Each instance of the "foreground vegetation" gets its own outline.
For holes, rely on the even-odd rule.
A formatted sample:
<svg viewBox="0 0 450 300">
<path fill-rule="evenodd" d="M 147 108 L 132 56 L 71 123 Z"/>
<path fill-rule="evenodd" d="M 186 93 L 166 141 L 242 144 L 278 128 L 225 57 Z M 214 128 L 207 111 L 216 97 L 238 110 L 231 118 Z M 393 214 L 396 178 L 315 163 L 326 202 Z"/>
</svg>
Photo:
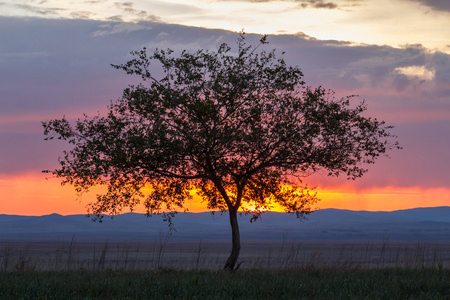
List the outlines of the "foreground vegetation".
<svg viewBox="0 0 450 300">
<path fill-rule="evenodd" d="M 162 237 L 158 240 L 123 240 L 109 241 L 75 240 L 22 240 L 0 241 L 0 272 L 20 271 L 51 271 L 55 272 L 84 270 L 89 271 L 145 271 L 162 269 L 191 270 L 219 270 L 229 253 L 229 242 L 220 240 L 200 241 L 190 240 L 169 242 L 168 237 Z M 450 242 L 442 241 L 389 241 L 385 239 L 378 241 L 290 241 L 283 239 L 280 243 L 273 241 L 256 241 L 246 244 L 241 254 L 240 269 L 264 269 L 277 270 L 300 269 L 333 269 L 337 270 L 356 269 L 450 269 Z"/>
<path fill-rule="evenodd" d="M 427 243 L 388 241 L 359 242 L 355 241 L 305 241 L 301 243 L 283 241 L 279 243 L 262 243 L 246 244 L 239 270 L 232 273 L 219 271 L 229 249 L 221 241 L 169 243 L 167 239 L 162 238 L 154 242 L 130 241 L 114 241 L 94 242 L 85 240 L 57 241 L 20 241 L 0 242 L 0 299 L 246 299 L 450 299 L 450 243 Z"/>
<path fill-rule="evenodd" d="M 321 269 L 263 270 L 240 270 L 233 273 L 220 271 L 160 269 L 152 271 L 64 271 L 58 272 L 52 271 L 0 272 L 0 299 L 79 299 L 83 298 L 96 299 L 239 299 L 297 299 L 302 298 L 339 299 L 362 298 L 377 299 L 450 299 L 450 270 L 440 269 L 385 269 L 367 270 L 355 269 L 351 270 Z"/>
</svg>

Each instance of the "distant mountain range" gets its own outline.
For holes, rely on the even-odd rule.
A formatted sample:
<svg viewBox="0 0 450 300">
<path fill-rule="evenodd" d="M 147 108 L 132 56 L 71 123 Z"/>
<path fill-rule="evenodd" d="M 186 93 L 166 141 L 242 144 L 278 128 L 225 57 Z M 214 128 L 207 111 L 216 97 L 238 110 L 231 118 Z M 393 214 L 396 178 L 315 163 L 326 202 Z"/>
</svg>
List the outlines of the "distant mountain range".
<svg viewBox="0 0 450 300">
<path fill-rule="evenodd" d="M 283 238 L 291 240 L 364 240 L 382 239 L 397 240 L 445 240 L 450 241 L 450 207 L 434 207 L 432 208 L 419 208 L 389 212 L 352 211 L 348 210 L 330 209 L 319 210 L 310 215 L 307 220 L 300 221 L 293 215 L 274 212 L 268 212 L 255 222 L 250 223 L 250 215 L 239 217 L 241 236 L 242 240 L 279 240 Z M 155 239 L 168 232 L 168 226 L 159 215 L 147 218 L 143 214 L 131 213 L 127 213 L 116 216 L 112 219 L 105 217 L 103 223 L 94 222 L 83 215 L 72 215 L 64 216 L 56 214 L 37 216 L 0 215 L 0 239 L 69 239 L 73 237 L 80 239 Z M 174 218 L 175 230 L 171 239 L 229 239 L 231 234 L 227 214 L 205 212 L 203 213 L 180 213 Z"/>
</svg>

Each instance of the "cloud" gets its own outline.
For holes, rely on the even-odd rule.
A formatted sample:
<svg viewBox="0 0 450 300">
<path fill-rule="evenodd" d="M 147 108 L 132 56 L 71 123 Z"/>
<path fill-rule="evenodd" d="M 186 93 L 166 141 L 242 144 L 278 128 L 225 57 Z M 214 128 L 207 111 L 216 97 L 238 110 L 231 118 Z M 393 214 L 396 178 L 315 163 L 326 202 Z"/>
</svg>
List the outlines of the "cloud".
<svg viewBox="0 0 450 300">
<path fill-rule="evenodd" d="M 107 21 L 112 22 L 124 22 L 123 16 L 121 15 L 112 15 L 114 16 L 110 16 L 104 19 Z"/>
<path fill-rule="evenodd" d="M 338 8 L 338 5 L 336 3 L 332 2 L 326 2 L 322 0 L 307 0 L 305 1 L 301 1 L 301 4 L 299 4 L 302 8 L 306 8 L 310 6 L 314 8 L 318 8 L 318 9 L 322 8 L 329 9 L 334 9 Z"/>
<path fill-rule="evenodd" d="M 134 4 L 133 2 L 115 2 L 114 5 L 118 7 L 125 8 L 131 8 L 135 5 Z"/>
<path fill-rule="evenodd" d="M 95 15 L 95 14 L 89 11 L 75 11 L 70 13 L 70 17 L 74 19 L 92 19 Z"/>
<path fill-rule="evenodd" d="M 446 0 L 412 0 L 414 1 L 422 4 L 432 8 L 435 10 L 440 11 L 450 11 L 450 1 Z"/>
<path fill-rule="evenodd" d="M 147 11 L 133 8 L 135 7 L 135 6 L 133 2 L 115 2 L 114 5 L 116 8 L 120 9 L 127 18 L 132 20 L 134 22 L 144 21 L 155 22 L 161 22 L 161 18 L 155 15 L 150 14 L 149 15 Z M 118 16 L 116 16 L 116 19 L 110 19 L 110 21 L 122 21 L 124 17 Z"/>
<path fill-rule="evenodd" d="M 148 23 L 128 23 L 124 22 L 122 23 L 110 23 L 99 26 L 101 29 L 96 31 L 92 33 L 92 36 L 95 37 L 106 35 L 122 33 L 129 33 L 134 31 L 145 30 L 151 30 L 152 26 Z"/>
<path fill-rule="evenodd" d="M 22 11 L 26 13 L 31 13 L 32 15 L 48 17 L 52 15 L 53 16 L 58 15 L 58 11 L 59 12 L 67 10 L 63 8 L 54 8 L 56 7 L 45 8 L 37 6 L 26 4 L 21 4 L 1 3 L 0 1 L 0 6 L 5 6 L 8 8 L 13 8 L 11 9 Z M 41 3 L 37 3 L 39 4 L 43 3 L 42 1 Z"/>
<path fill-rule="evenodd" d="M 403 92 L 411 83 L 407 76 L 403 74 L 400 73 L 395 76 L 393 83 L 394 86 L 396 91 L 399 92 Z"/>
<path fill-rule="evenodd" d="M 283 2 L 287 2 L 300 3 L 298 6 L 302 8 L 312 7 L 313 8 L 318 8 L 333 9 L 338 8 L 338 4 L 337 4 L 333 2 L 327 2 L 323 0 L 281 0 Z M 262 3 L 274 2 L 281 1 L 279 0 L 240 0 L 243 2 Z M 236 0 L 219 0 L 223 2 L 234 1 Z M 354 1 L 359 1 L 357 0 L 346 0 L 351 2 Z"/>
<path fill-rule="evenodd" d="M 347 42 L 328 40 L 318 40 L 301 33 L 295 36 L 283 35 L 271 38 L 277 40 L 281 48 L 288 48 L 287 55 L 294 60 L 296 56 L 303 58 L 299 63 L 305 70 L 308 78 L 314 81 L 324 81 L 329 84 L 344 87 L 349 90 L 356 90 L 365 89 L 372 90 L 382 88 L 380 92 L 387 91 L 394 85 L 399 89 L 399 73 L 407 76 L 410 80 L 410 85 L 418 85 L 425 82 L 430 83 L 434 82 L 434 77 L 441 66 L 434 61 L 434 54 L 426 49 L 417 45 L 406 46 L 400 49 L 387 46 L 361 45 Z M 406 80 L 402 80 L 402 88 L 406 89 Z M 445 53 L 441 59 L 445 60 Z"/>
<path fill-rule="evenodd" d="M 404 149 L 391 154 L 392 159 L 382 159 L 373 166 L 369 167 L 369 173 L 351 185 L 361 188 L 367 188 L 371 186 L 417 186 L 450 187 L 447 179 L 450 175 L 450 161 L 443 159 L 450 150 L 450 102 L 448 101 L 450 93 L 450 55 L 440 52 L 430 51 L 419 45 L 409 45 L 402 48 L 395 48 L 387 46 L 359 45 L 349 45 L 345 43 L 325 41 L 306 37 L 302 35 L 296 37 L 286 35 L 268 38 L 279 48 L 286 51 L 286 61 L 299 65 L 304 72 L 306 82 L 312 86 L 319 85 L 335 90 L 338 95 L 358 94 L 368 102 L 368 113 L 397 127 L 393 131 L 399 135 L 399 140 Z M 319 177 L 310 182 L 321 185 L 343 184 L 345 179 Z M 308 182 L 312 179 L 307 177 Z"/>
<path fill-rule="evenodd" d="M 40 121 L 66 116 L 73 120 L 85 113 L 93 115 L 104 111 L 110 100 L 116 100 L 128 84 L 135 83 L 137 79 L 111 68 L 110 63 L 118 64 L 126 62 L 130 51 L 142 49 L 171 48 L 178 52 L 182 50 L 215 49 L 223 42 L 235 47 L 237 34 L 222 30 L 213 30 L 152 22 L 129 23 L 85 20 L 54 20 L 35 18 L 27 19 L 0 17 L 0 91 L 0 158 L 0 173 L 6 174 L 30 172 L 38 173 L 43 169 L 56 167 L 63 145 L 42 142 L 43 137 Z M 374 116 L 396 126 L 395 131 L 404 149 L 391 154 L 392 160 L 382 159 L 371 167 L 368 174 L 353 183 L 355 187 L 366 188 L 373 186 L 397 186 L 450 187 L 450 160 L 445 159 L 450 150 L 450 101 L 450 54 L 429 50 L 420 45 L 406 45 L 401 48 L 357 44 L 344 41 L 322 40 L 300 33 L 296 35 L 275 35 L 268 38 L 267 52 L 276 47 L 278 56 L 284 51 L 287 64 L 299 66 L 304 73 L 307 84 L 314 87 L 319 85 L 336 91 L 336 97 L 357 94 L 368 103 L 368 115 Z M 345 179 L 327 178 L 321 176 L 311 184 L 329 185 L 345 182 Z M 248 44 L 256 44 L 260 36 L 248 34 Z"/>
<path fill-rule="evenodd" d="M 422 81 L 428 81 L 433 79 L 435 75 L 435 71 L 433 70 L 428 70 L 426 66 L 424 65 L 420 66 L 412 65 L 413 66 L 399 67 L 394 70 L 408 78 L 409 77 L 421 80 Z"/>
</svg>

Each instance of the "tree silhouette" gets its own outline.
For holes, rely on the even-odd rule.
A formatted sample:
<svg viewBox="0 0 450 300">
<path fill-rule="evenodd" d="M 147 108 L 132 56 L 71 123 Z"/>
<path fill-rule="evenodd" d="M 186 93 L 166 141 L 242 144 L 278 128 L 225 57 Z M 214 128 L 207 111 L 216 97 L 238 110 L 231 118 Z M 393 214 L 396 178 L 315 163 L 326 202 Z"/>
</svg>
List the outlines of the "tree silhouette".
<svg viewBox="0 0 450 300">
<path fill-rule="evenodd" d="M 74 145 L 59 159 L 60 167 L 50 172 L 62 179 L 62 184 L 73 184 L 77 192 L 81 193 L 97 185 L 106 185 L 107 190 L 88 206 L 88 214 L 99 216 L 103 213 L 116 215 L 125 207 L 132 209 L 141 202 L 149 215 L 183 209 L 185 202 L 191 200 L 193 191 L 201 196 L 210 210 L 228 211 L 232 234 L 232 251 L 224 266 L 224 270 L 234 270 L 240 251 L 240 238 L 237 214 L 241 211 L 253 214 L 253 220 L 276 203 L 300 218 L 311 212 L 311 206 L 319 199 L 301 181 L 302 176 L 321 171 L 334 176 L 345 174 L 350 180 L 362 176 L 366 171 L 361 164 L 371 164 L 388 150 L 398 146 L 385 123 L 362 115 L 366 108 L 364 102 L 351 105 L 352 96 L 336 99 L 333 92 L 321 88 L 310 88 L 304 84 L 302 71 L 297 67 L 288 66 L 283 59 L 276 56 L 275 50 L 267 52 L 258 48 L 267 43 L 265 35 L 257 46 L 248 46 L 245 41 L 245 34 L 241 33 L 238 39 L 238 49 L 235 55 L 227 44 L 222 44 L 217 51 L 199 50 L 195 53 L 183 52 L 176 58 L 171 50 L 157 50 L 149 56 L 146 49 L 132 52 L 134 58 L 123 65 L 112 65 L 116 68 L 141 77 L 142 83 L 125 89 L 121 98 L 110 105 L 107 116 L 85 117 L 72 126 L 65 118 L 43 122 L 46 139 L 60 138 Z M 151 67 L 151 62 L 162 68 L 165 74 L 157 78 Z"/>
</svg>

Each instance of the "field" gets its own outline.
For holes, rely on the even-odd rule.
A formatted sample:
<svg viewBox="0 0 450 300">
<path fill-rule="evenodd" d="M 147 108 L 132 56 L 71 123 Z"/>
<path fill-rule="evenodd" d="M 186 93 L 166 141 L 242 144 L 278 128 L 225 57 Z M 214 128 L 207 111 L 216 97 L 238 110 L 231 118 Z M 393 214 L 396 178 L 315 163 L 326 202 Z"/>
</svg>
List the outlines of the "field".
<svg viewBox="0 0 450 300">
<path fill-rule="evenodd" d="M 160 269 L 155 271 L 101 271 L 97 272 L 77 271 L 43 272 L 14 272 L 10 273 L 0 272 L 0 298 L 5 299 L 354 299 L 450 299 L 450 270 L 421 269 L 417 270 L 405 269 L 355 270 L 328 270 L 298 269 L 278 271 L 272 270 L 243 270 L 233 273 L 218 271 L 209 271 Z"/>
<path fill-rule="evenodd" d="M 97 241 L 77 239 L 67 240 L 10 240 L 0 242 L 0 299 L 86 298 L 111 299 L 133 298 L 166 299 L 282 299 L 309 298 L 342 299 L 354 298 L 387 299 L 450 299 L 450 242 L 406 242 L 385 240 L 379 241 L 294 241 L 284 240 L 274 243 L 259 241 L 244 241 L 240 259 L 240 269 L 232 274 L 220 271 L 230 249 L 228 241 L 172 241 L 164 235 L 155 241 L 135 240 L 107 240 Z"/>
<path fill-rule="evenodd" d="M 158 239 L 152 241 L 142 240 L 86 240 L 74 238 L 70 240 L 12 240 L 0 242 L 0 271 L 28 270 L 51 271 L 86 270 L 96 271 L 101 270 L 151 270 L 165 268 L 188 270 L 196 269 L 209 270 L 220 269 L 228 256 L 230 249 L 229 241 L 219 240 L 179 240 L 173 241 L 168 237 L 163 235 Z M 415 242 L 411 241 L 391 241 L 387 239 L 375 241 L 295 241 L 284 239 L 276 242 L 258 241 L 243 241 L 239 262 L 242 269 L 268 269 L 279 270 L 295 268 L 373 269 L 388 268 L 433 268 L 450 269 L 450 242 L 442 241 Z"/>
</svg>

